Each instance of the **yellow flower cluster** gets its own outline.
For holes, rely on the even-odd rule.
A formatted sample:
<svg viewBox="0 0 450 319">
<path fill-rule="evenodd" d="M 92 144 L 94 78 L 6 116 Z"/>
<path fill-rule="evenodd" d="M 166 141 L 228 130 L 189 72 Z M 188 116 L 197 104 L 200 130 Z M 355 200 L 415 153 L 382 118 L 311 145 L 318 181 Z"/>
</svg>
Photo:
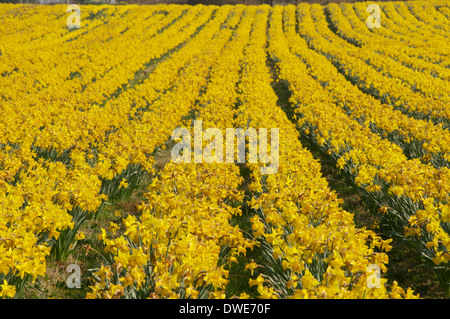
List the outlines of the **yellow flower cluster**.
<svg viewBox="0 0 450 319">
<path fill-rule="evenodd" d="M 152 154 L 157 146 L 163 145 L 167 138 L 183 117 L 189 110 L 192 104 L 192 99 L 198 95 L 198 88 L 206 81 L 205 77 L 208 69 L 204 68 L 199 69 L 198 63 L 189 63 L 204 49 L 206 44 L 210 44 L 213 36 L 220 27 L 221 23 L 226 20 L 229 9 L 217 13 L 212 20 L 211 15 L 215 9 L 203 7 L 202 13 L 197 21 L 185 27 L 184 31 L 190 34 L 202 25 L 204 25 L 200 32 L 167 60 L 158 64 L 156 68 L 145 81 L 134 89 L 128 90 L 114 99 L 107 102 L 105 108 L 122 117 L 115 117 L 120 122 L 115 126 L 114 131 L 108 134 L 108 140 L 98 140 L 97 146 L 100 153 L 105 155 L 105 160 L 112 163 L 121 160 L 123 164 L 115 170 L 119 172 L 131 163 L 142 164 L 146 169 L 151 170 L 154 163 L 148 155 Z M 229 39 L 222 37 L 214 40 L 214 46 L 218 42 L 223 44 Z M 210 51 L 211 59 L 215 53 Z M 177 41 L 178 34 L 173 41 Z M 237 14 L 234 19 L 239 19 Z M 169 90 L 172 86 L 174 90 Z"/>
<path fill-rule="evenodd" d="M 408 10 L 404 11 L 404 7 L 400 8 L 399 9 L 398 4 L 388 3 L 382 3 L 384 22 L 387 28 L 379 28 L 376 32 L 390 37 L 394 40 L 407 44 L 411 49 L 404 48 L 409 55 L 418 57 L 425 60 L 445 66 L 449 61 L 445 53 L 448 52 L 448 45 L 443 37 L 432 33 L 424 23 L 418 23 L 417 19 L 407 19 Z M 447 1 L 440 1 L 437 5 L 445 7 L 449 5 Z M 359 11 L 362 9 L 360 5 L 358 5 Z M 398 12 L 403 10 L 402 15 Z M 429 51 L 430 46 L 434 49 Z M 414 34 L 414 36 L 409 35 Z"/>
<path fill-rule="evenodd" d="M 354 12 L 349 5 L 342 5 L 342 11 L 347 19 L 351 22 L 354 29 L 363 34 L 368 35 L 367 31 L 372 35 L 371 37 L 361 36 L 357 33 L 352 32 L 351 38 L 357 39 L 364 47 L 373 48 L 375 52 L 381 52 L 385 55 L 390 57 L 413 69 L 421 71 L 438 77 L 444 79 L 449 79 L 450 74 L 443 61 L 444 57 L 441 45 L 447 46 L 445 39 L 439 39 L 435 40 L 431 33 L 425 34 L 422 36 L 417 34 L 421 29 L 408 31 L 402 30 L 399 27 L 408 27 L 407 23 L 396 24 L 391 18 L 396 12 L 389 11 L 393 3 L 381 3 L 382 17 L 382 28 L 369 30 L 366 25 L 367 13 L 367 7 L 362 3 L 355 3 L 353 6 Z M 437 46 L 433 46 L 433 50 L 429 50 L 430 45 L 427 41 L 436 41 Z M 410 37 L 406 32 L 414 32 L 415 37 Z M 338 30 L 340 34 L 345 31 Z M 406 42 L 408 45 L 401 45 Z M 351 31 L 349 29 L 345 32 Z"/>
<path fill-rule="evenodd" d="M 442 56 L 435 61 L 444 65 L 448 60 L 445 54 L 448 43 L 445 43 L 446 34 L 438 30 L 440 27 L 434 20 L 431 24 L 425 23 L 413 15 L 404 3 L 387 3 L 383 5 L 386 22 L 392 23 L 390 27 L 397 35 L 403 35 L 406 37 L 402 40 L 409 44 L 413 44 L 413 47 L 422 48 L 424 49 L 432 45 L 434 51 Z M 435 7 L 435 8 L 444 7 L 449 7 L 448 1 L 444 0 L 445 1 L 426 1 L 426 3 Z M 429 54 L 431 59 L 437 56 L 430 50 L 426 50 L 428 56 Z M 436 18 L 437 13 L 433 10 L 430 17 Z M 415 36 L 413 37 L 409 36 L 409 40 L 406 36 L 411 32 L 414 32 Z M 428 37 L 433 33 L 433 37 Z M 423 58 L 426 59 L 425 55 Z"/>
<path fill-rule="evenodd" d="M 375 43 L 371 42 L 374 37 L 363 21 L 356 18 L 351 5 L 347 4 L 341 4 L 342 10 L 338 4 L 330 4 L 327 8 L 330 18 L 333 23 L 339 31 L 340 36 L 350 42 L 363 42 L 369 44 L 361 47 L 357 47 L 345 41 L 341 40 L 342 46 L 340 47 L 353 57 L 364 61 L 375 69 L 390 77 L 399 79 L 424 95 L 430 97 L 449 98 L 449 93 L 447 88 L 448 84 L 446 80 L 428 74 L 420 70 L 414 70 L 410 67 L 397 62 L 405 62 L 403 56 L 396 54 L 396 61 L 390 57 L 399 52 L 397 48 L 390 45 L 392 40 L 383 41 Z M 343 12 L 347 13 L 344 16 Z"/>
<path fill-rule="evenodd" d="M 8 284 L 6 280 L 4 280 L 3 283 L 3 285 L 0 285 L 1 289 L 0 293 L 0 297 L 4 298 L 6 297 L 13 298 L 15 294 L 16 290 L 14 286 Z"/>
<path fill-rule="evenodd" d="M 436 168 L 422 163 L 416 159 L 408 161 L 401 148 L 380 137 L 347 116 L 343 110 L 335 104 L 332 96 L 313 78 L 308 75 L 307 67 L 299 59 L 287 54 L 282 60 L 280 52 L 276 57 L 280 60 L 280 77 L 288 82 L 292 92 L 291 101 L 296 107 L 296 111 L 301 117 L 297 122 L 322 148 L 336 159 L 338 167 L 346 169 L 353 178 L 356 185 L 367 191 L 367 198 L 379 204 L 383 199 L 396 212 L 399 224 L 403 225 L 405 234 L 419 241 L 420 251 L 436 264 L 443 264 L 445 274 L 449 258 L 450 238 L 448 230 L 448 196 L 450 189 L 449 179 L 450 170 L 446 167 Z M 326 50 L 324 43 L 319 42 L 321 35 L 311 27 L 311 15 L 316 21 L 320 14 L 317 6 L 300 5 L 297 9 L 300 33 L 323 50 Z M 334 50 L 332 42 L 327 42 L 329 50 Z"/>
<path fill-rule="evenodd" d="M 345 108 L 351 117 L 368 127 L 375 125 L 378 130 L 382 130 L 385 136 L 396 134 L 390 139 L 396 142 L 404 141 L 398 144 L 405 149 L 410 143 L 419 142 L 424 144 L 416 154 L 411 151 L 410 157 L 420 157 L 427 162 L 432 158 L 439 166 L 446 162 L 450 162 L 450 133 L 445 129 L 428 121 L 411 118 L 401 112 L 371 96 L 363 93 L 332 66 L 331 62 L 324 56 L 308 48 L 307 42 L 295 32 L 295 7 L 291 6 L 284 12 L 284 29 L 291 51 L 303 59 L 308 66 L 309 73 L 320 83 L 326 83 L 325 87 L 331 94 L 335 102 Z"/>
<path fill-rule="evenodd" d="M 431 2 L 422 0 L 416 3 L 412 3 L 406 2 L 402 3 L 399 7 L 404 9 L 400 9 L 399 13 L 405 12 L 405 10 L 409 10 L 410 14 L 406 16 L 410 16 L 419 22 L 420 26 L 424 26 L 427 30 L 437 34 L 438 36 L 442 36 L 444 38 L 448 38 L 448 33 L 450 30 L 450 26 L 448 26 L 448 20 L 436 11 L 436 7 L 449 6 L 448 2 L 444 1 L 440 2 L 435 1 Z"/>
<path fill-rule="evenodd" d="M 239 211 L 225 203 L 225 199 L 240 199 L 237 189 L 238 183 L 232 177 L 240 177 L 235 169 L 231 172 L 228 166 L 178 164 L 168 163 L 159 177 L 149 189 L 146 195 L 148 202 L 142 206 L 142 214 L 139 220 L 130 215 L 123 222 L 126 228 L 124 236 L 110 239 L 102 235 L 105 245 L 105 251 L 114 254 L 114 263 L 109 269 L 117 280 L 107 282 L 106 278 L 92 285 L 88 298 L 113 298 L 115 289 L 120 289 L 124 295 L 147 286 L 153 287 L 143 297 L 164 298 L 189 298 L 222 297 L 227 282 L 228 272 L 224 267 L 228 258 L 230 262 L 240 253 L 244 253 L 251 243 L 247 242 L 238 228 L 229 225 L 228 218 Z M 222 245 L 230 247 L 229 256 L 220 256 Z"/>
<path fill-rule="evenodd" d="M 237 261 L 236 257 L 253 247 L 253 243 L 245 238 L 239 228 L 229 224 L 229 218 L 233 215 L 240 214 L 240 208 L 229 206 L 228 201 L 243 201 L 243 193 L 237 189 L 242 182 L 238 167 L 234 165 L 200 164 L 176 164 L 172 162 L 165 165 L 157 178 L 153 180 L 145 195 L 147 200 L 141 207 L 142 214 L 139 221 L 133 216 L 127 217 L 123 222 L 126 227 L 124 236 L 112 239 L 106 237 L 106 230 L 101 237 L 106 245 L 105 251 L 113 254 L 115 263 L 107 272 L 110 276 L 103 276 L 99 282 L 91 286 L 92 292 L 88 293 L 88 298 L 111 298 L 128 294 L 140 289 L 151 282 L 152 289 L 146 291 L 145 297 L 158 298 L 223 298 L 228 275 L 225 265 L 230 262 Z M 208 46 L 194 56 L 186 74 L 168 94 L 175 101 L 175 96 L 184 97 L 187 106 L 194 103 L 196 95 L 186 99 L 185 94 L 190 90 L 198 92 L 201 88 L 209 66 L 217 60 L 210 74 L 210 80 L 202 97 L 198 113 L 207 129 L 212 124 L 225 130 L 227 121 L 216 121 L 218 114 L 226 115 L 227 109 L 234 103 L 231 98 L 225 105 L 223 95 L 227 86 L 238 80 L 239 64 L 234 52 L 244 45 L 252 19 L 251 13 L 242 13 L 244 6 L 238 6 L 231 11 L 230 18 L 222 27 Z M 225 18 L 229 10 L 228 6 L 218 13 Z M 234 27 L 239 23 L 234 39 L 229 43 Z M 111 282 L 112 274 L 118 274 L 118 283 Z M 223 247 L 228 250 L 225 255 L 220 252 Z M 147 267 L 151 267 L 150 273 L 146 272 Z M 194 81 L 198 76 L 199 82 Z M 222 50 L 227 42 L 228 46 Z"/>
<path fill-rule="evenodd" d="M 92 196 L 91 190 L 100 189 L 100 180 L 94 175 L 90 175 L 90 170 L 87 163 L 73 163 L 73 168 L 69 169 L 62 163 L 58 161 L 52 161 L 35 158 L 29 146 L 25 142 L 20 148 L 4 145 L 1 150 L 2 164 L 2 177 L 0 181 L 0 201 L 2 208 L 0 215 L 0 235 L 1 245 L 0 272 L 5 275 L 17 276 L 23 279 L 28 274 L 35 280 L 38 275 L 44 275 L 46 268 L 45 260 L 51 249 L 45 242 L 46 238 L 58 239 L 61 230 L 73 227 L 72 217 L 67 213 L 77 207 L 90 211 L 95 210 L 100 203 L 101 197 Z"/>
<path fill-rule="evenodd" d="M 392 65 L 399 69 L 398 63 L 390 59 L 382 58 L 371 49 L 357 48 L 338 36 L 329 29 L 324 12 L 321 6 L 317 5 L 306 6 L 301 4 L 298 11 L 300 34 L 309 41 L 309 45 L 315 50 L 327 56 L 327 58 L 339 67 L 344 75 L 356 82 L 357 86 L 364 91 L 372 94 L 390 104 L 414 115 L 423 117 L 446 123 L 450 120 L 449 98 L 443 81 L 441 88 L 437 87 L 434 95 L 426 95 L 417 90 L 416 85 L 411 86 L 406 79 L 385 75 L 377 69 Z M 430 92 L 434 92 L 435 86 L 428 86 Z M 321 36 L 312 38 L 312 34 L 318 34 Z M 414 73 L 414 79 L 422 77 Z M 382 65 L 375 61 L 383 61 Z M 414 71 L 404 69 L 409 73 Z M 433 76 L 431 81 L 435 82 Z M 374 63 L 375 67 L 369 64 Z"/>
<path fill-rule="evenodd" d="M 450 241 L 449 232 L 450 156 L 448 70 L 448 19 L 450 1 L 384 4 L 383 29 L 366 31 L 364 4 L 277 6 L 201 6 L 173 5 L 135 6 L 83 5 L 80 29 L 68 29 L 66 6 L 0 5 L 0 110 L 0 259 L 0 297 L 19 297 L 24 283 L 45 275 L 47 258 L 54 252 L 86 237 L 76 230 L 90 213 L 98 212 L 105 200 L 113 201 L 113 195 L 129 189 L 134 182 L 126 179 L 136 166 L 153 175 L 138 215 L 122 219 L 124 234 L 117 235 L 121 225 L 112 223 L 98 235 L 112 261 L 95 271 L 87 298 L 224 298 L 232 263 L 244 260 L 251 277 L 248 283 L 263 298 L 414 298 L 413 292 L 381 279 L 381 288 L 367 287 L 368 265 L 375 264 L 386 273 L 391 242 L 366 229 L 359 229 L 320 173 L 320 165 L 300 143 L 298 128 L 337 161 L 364 193 L 387 216 L 399 216 L 402 234 L 419 245 L 433 262 L 448 272 Z M 277 174 L 261 175 L 261 163 L 233 164 L 202 163 L 160 164 L 154 154 L 169 153 L 171 132 L 181 126 L 193 132 L 194 120 L 202 120 L 203 128 L 279 128 L 279 168 Z M 290 104 L 296 114 L 289 120 L 272 87 L 276 78 L 286 83 L 292 94 Z M 251 211 L 250 229 L 244 231 L 234 224 L 243 212 Z M 261 253 L 264 261 L 247 260 L 250 251 Z M 250 182 L 244 181 L 241 166 L 250 171 Z M 419 147 L 409 160 L 407 148 Z M 329 30 L 327 14 L 338 35 Z M 356 83 L 352 85 L 340 72 Z M 427 47 L 421 43 L 430 37 Z"/>
<path fill-rule="evenodd" d="M 336 194 L 330 191 L 325 180 L 320 175 L 320 165 L 313 159 L 311 154 L 300 145 L 296 128 L 277 104 L 277 98 L 271 86 L 271 75 L 265 63 L 266 57 L 265 45 L 267 40 L 265 25 L 270 10 L 269 51 L 287 49 L 286 45 L 281 42 L 280 29 L 282 7 L 276 7 L 272 10 L 267 6 L 262 6 L 252 33 L 250 42 L 247 48 L 239 89 L 241 103 L 238 108 L 235 126 L 276 128 L 280 129 L 280 167 L 278 173 L 265 176 L 260 175 L 257 165 L 248 165 L 252 173 L 253 180 L 249 188 L 253 194 L 250 204 L 258 213 L 251 218 L 253 234 L 268 249 L 266 265 L 259 265 L 263 270 L 257 278 L 250 280 L 250 285 L 256 285 L 260 298 L 277 298 L 281 297 L 302 298 L 379 298 L 390 296 L 384 281 L 382 287 L 376 290 L 366 287 L 366 267 L 373 262 L 386 271 L 387 256 L 382 252 L 374 252 L 374 246 L 388 248 L 388 241 L 384 241 L 370 231 L 358 229 L 354 226 L 352 215 L 341 209 Z M 401 290 L 401 294 L 393 294 L 397 297 L 411 297 L 413 292 Z M 246 269 L 255 269 L 256 265 L 250 262 Z M 280 276 L 280 271 L 273 271 L 278 265 L 284 276 Z M 318 264 L 325 265 L 323 270 Z M 283 59 L 279 55 L 275 59 Z"/>
<path fill-rule="evenodd" d="M 450 8 L 445 6 L 439 6 L 441 7 L 437 7 L 437 10 L 444 16 L 448 19 L 449 19 L 450 15 Z"/>
<path fill-rule="evenodd" d="M 94 143 L 104 143 L 105 136 L 115 125 L 120 126 L 130 112 L 130 105 L 121 108 L 101 107 L 102 100 L 113 93 L 117 87 L 127 83 L 144 63 L 156 58 L 185 41 L 202 25 L 209 19 L 213 10 L 199 7 L 177 6 L 166 15 L 165 6 L 155 6 L 143 11 L 137 7 L 85 6 L 83 12 L 83 28 L 69 32 L 65 27 L 66 15 L 63 6 L 40 7 L 44 10 L 42 17 L 37 6 L 6 6 L 1 8 L 8 18 L 23 13 L 22 26 L 15 17 L 10 19 L 16 30 L 2 29 L 1 55 L 7 59 L 2 59 L 2 111 L 5 116 L 0 123 L 1 135 L 1 177 L 0 181 L 2 210 L 0 217 L 0 249 L 2 253 L 0 260 L 1 276 L 26 280 L 45 274 L 46 258 L 50 254 L 52 242 L 58 239 L 61 231 L 75 226 L 70 213 L 77 207 L 85 211 L 95 212 L 106 195 L 98 195 L 102 184 L 101 179 L 109 180 L 126 168 L 128 156 L 121 158 L 112 154 L 121 154 L 121 146 L 107 153 L 99 152 Z M 153 40 L 160 43 L 150 56 L 142 54 L 137 60 L 126 59 L 133 41 L 145 47 Z M 129 30 L 122 26 L 124 14 L 131 21 L 142 21 Z M 95 19 L 90 22 L 89 16 L 109 11 L 107 20 Z M 26 27 L 29 23 L 43 28 Z M 115 54 L 111 54 L 111 49 L 117 50 Z M 134 156 L 143 159 L 143 154 Z M 141 163 L 147 163 L 145 156 Z"/>
</svg>

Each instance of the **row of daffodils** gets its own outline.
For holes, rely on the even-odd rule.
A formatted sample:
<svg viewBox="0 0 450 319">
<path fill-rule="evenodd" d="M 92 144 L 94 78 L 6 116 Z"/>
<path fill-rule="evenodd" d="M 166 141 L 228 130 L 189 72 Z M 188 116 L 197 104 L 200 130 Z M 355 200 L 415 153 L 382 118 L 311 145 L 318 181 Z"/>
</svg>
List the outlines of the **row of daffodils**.
<svg viewBox="0 0 450 319">
<path fill-rule="evenodd" d="M 383 14 L 381 29 L 367 29 L 365 4 L 277 6 L 208 6 L 166 5 L 144 6 L 82 6 L 80 28 L 67 28 L 67 7 L 1 4 L 0 57 L 0 195 L 0 297 L 19 298 L 46 274 L 49 259 L 65 261 L 84 236 L 79 230 L 87 220 L 99 218 L 106 204 L 124 200 L 146 180 L 147 185 L 137 214 L 127 216 L 99 232 L 94 238 L 103 246 L 104 263 L 91 273 L 86 298 L 417 298 L 412 289 L 387 280 L 384 275 L 389 269 L 388 253 L 393 241 L 405 240 L 435 268 L 444 290 L 449 286 L 450 211 L 448 200 L 450 177 L 448 63 L 449 1 L 419 1 L 380 4 Z M 352 214 L 342 209 L 342 202 L 321 175 L 321 165 L 301 143 L 302 135 L 334 161 L 373 213 L 381 215 L 382 225 L 378 231 L 355 227 Z M 246 151 L 244 160 L 211 142 L 228 135 L 228 128 L 259 134 L 259 156 Z M 198 147 L 199 124 L 203 155 L 184 149 L 177 155 L 173 151 L 185 132 Z M 383 274 L 379 285 L 369 285 L 375 265 Z M 275 83 L 282 83 L 289 92 L 289 101 L 284 103 Z M 236 283 L 236 269 L 241 269 L 245 283 Z M 204 154 L 213 144 L 213 157 Z M 249 135 L 246 147 L 253 148 Z"/>
</svg>

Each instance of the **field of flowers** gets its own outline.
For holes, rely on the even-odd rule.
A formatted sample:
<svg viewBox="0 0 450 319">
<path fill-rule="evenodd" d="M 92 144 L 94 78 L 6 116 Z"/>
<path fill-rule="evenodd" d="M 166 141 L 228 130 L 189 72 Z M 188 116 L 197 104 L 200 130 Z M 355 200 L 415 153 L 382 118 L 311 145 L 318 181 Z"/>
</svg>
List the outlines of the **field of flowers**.
<svg viewBox="0 0 450 319">
<path fill-rule="evenodd" d="M 80 28 L 68 28 L 67 5 L 0 4 L 0 298 L 419 298 L 414 285 L 402 286 L 388 273 L 391 266 L 388 254 L 393 245 L 405 245 L 418 263 L 407 266 L 431 271 L 445 297 L 450 295 L 450 0 L 377 2 L 381 10 L 381 28 L 368 28 L 367 2 L 320 5 L 304 3 L 296 6 L 81 5 Z M 223 163 L 210 162 L 175 163 L 171 158 L 173 129 L 184 128 L 195 136 L 194 121 L 202 120 L 203 129 L 216 128 L 225 133 L 227 128 L 279 128 L 279 166 L 275 174 L 263 174 L 260 169 L 268 161 Z M 344 209 L 346 203 L 323 175 L 324 158 L 336 169 L 376 222 L 366 226 L 357 225 L 355 213 Z M 80 268 L 78 273 L 67 272 L 69 264 Z"/>
</svg>

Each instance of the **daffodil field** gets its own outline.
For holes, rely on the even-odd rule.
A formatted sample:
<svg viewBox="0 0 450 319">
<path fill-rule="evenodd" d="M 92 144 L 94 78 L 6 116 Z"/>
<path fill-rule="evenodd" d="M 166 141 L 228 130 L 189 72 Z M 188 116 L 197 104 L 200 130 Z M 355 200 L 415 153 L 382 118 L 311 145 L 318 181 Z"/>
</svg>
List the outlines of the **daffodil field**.
<svg viewBox="0 0 450 319">
<path fill-rule="evenodd" d="M 80 28 L 67 27 L 67 5 L 0 4 L 0 298 L 50 297 L 41 289 L 56 263 L 77 263 L 75 256 L 92 256 L 93 263 L 82 269 L 83 298 L 265 298 L 328 298 L 343 299 L 376 298 L 422 298 L 413 288 L 385 278 L 392 264 L 387 255 L 395 243 L 404 243 L 423 262 L 415 266 L 430 270 L 437 278 L 441 290 L 450 295 L 450 0 L 375 2 L 381 9 L 381 27 L 369 29 L 367 3 L 234 6 L 178 5 L 80 5 Z M 193 133 L 195 120 L 202 120 L 203 129 L 217 128 L 225 134 L 226 128 L 279 128 L 279 166 L 275 174 L 263 174 L 260 169 L 266 162 L 229 163 L 207 162 L 175 163 L 170 157 L 173 130 L 182 127 Z M 322 174 L 322 163 L 306 145 L 312 146 L 335 166 L 378 222 L 372 227 L 361 227 L 355 224 L 355 215 L 343 208 L 344 202 Z M 129 201 L 141 194 L 134 210 L 114 211 L 118 204 Z"/>
</svg>

